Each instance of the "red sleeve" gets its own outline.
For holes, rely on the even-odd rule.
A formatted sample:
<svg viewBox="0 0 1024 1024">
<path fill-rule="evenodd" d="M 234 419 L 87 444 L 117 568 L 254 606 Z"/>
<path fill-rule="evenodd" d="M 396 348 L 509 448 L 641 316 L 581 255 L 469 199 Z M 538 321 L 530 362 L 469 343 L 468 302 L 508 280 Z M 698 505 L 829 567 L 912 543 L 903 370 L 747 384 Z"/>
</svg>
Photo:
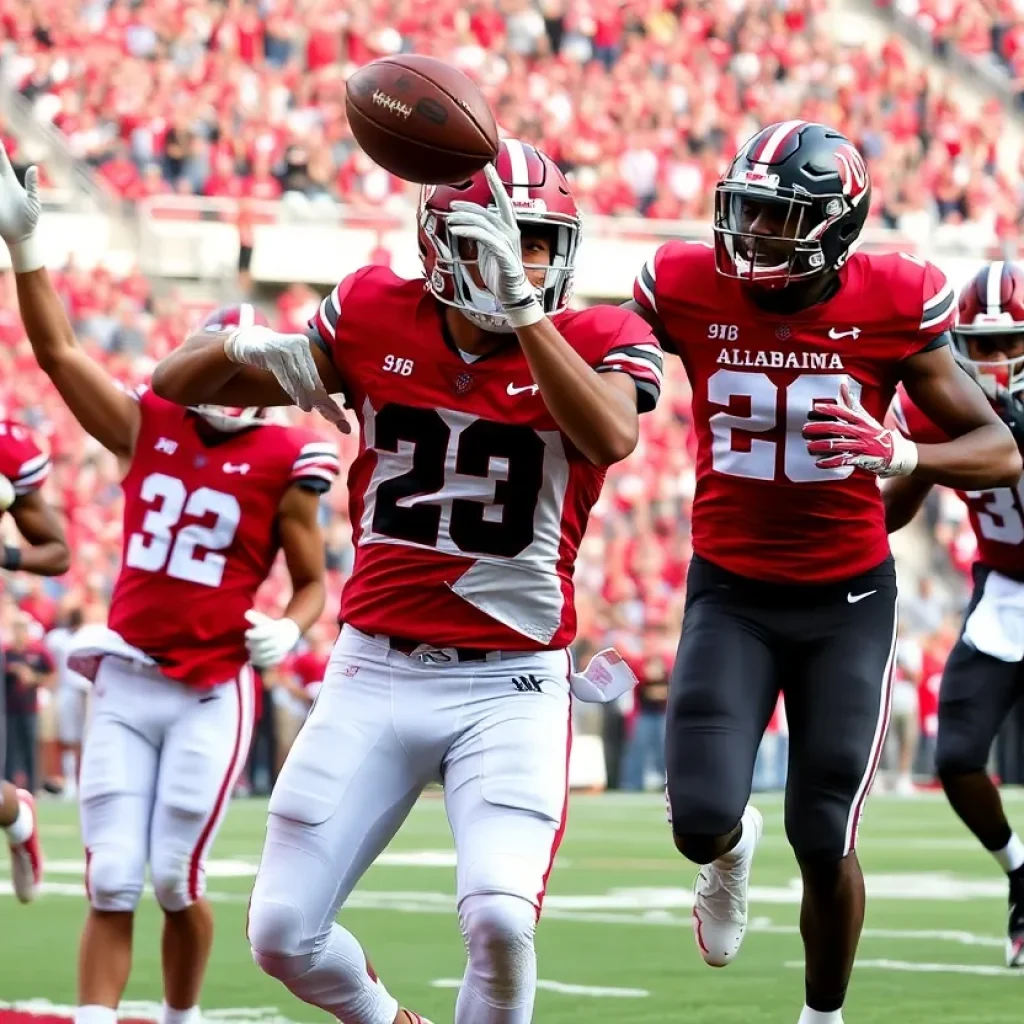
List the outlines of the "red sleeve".
<svg viewBox="0 0 1024 1024">
<path fill-rule="evenodd" d="M 42 449 L 28 428 L 18 423 L 0 422 L 0 471 L 10 479 L 17 497 L 27 495 L 41 488 L 51 471 L 52 465 L 49 457 Z"/>
<path fill-rule="evenodd" d="M 664 265 L 678 249 L 682 243 L 673 241 L 662 244 L 655 253 L 644 265 L 634 281 L 633 299 L 642 308 L 656 315 L 660 315 L 658 308 L 658 275 L 663 272 Z"/>
<path fill-rule="evenodd" d="M 352 290 L 364 276 L 375 268 L 368 266 L 354 272 L 341 281 L 321 303 L 316 312 L 308 323 L 313 337 L 331 358 L 339 372 L 343 371 L 342 361 L 337 358 L 338 324 L 342 316 L 345 302 Z"/>
<path fill-rule="evenodd" d="M 949 440 L 948 436 L 923 413 L 910 399 L 902 385 L 899 385 L 893 399 L 887 418 L 887 425 L 898 429 L 907 437 L 918 443 L 942 443 Z"/>
<path fill-rule="evenodd" d="M 591 307 L 607 311 L 594 326 L 607 331 L 608 337 L 603 354 L 595 369 L 598 373 L 617 372 L 624 373 L 631 377 L 637 389 L 637 406 L 640 413 L 649 412 L 655 408 L 659 399 L 663 380 L 663 354 L 650 326 L 637 313 L 617 307 Z"/>
<path fill-rule="evenodd" d="M 911 328 L 912 334 L 907 354 L 909 356 L 928 349 L 941 336 L 955 327 L 958 316 L 958 302 L 956 292 L 944 273 L 932 263 L 924 262 L 920 280 L 921 294 L 920 317 L 915 326 Z"/>
<path fill-rule="evenodd" d="M 292 465 L 289 482 L 320 493 L 327 492 L 340 475 L 340 462 L 337 446 L 311 433 L 303 432 L 296 438 L 297 453 Z"/>
</svg>

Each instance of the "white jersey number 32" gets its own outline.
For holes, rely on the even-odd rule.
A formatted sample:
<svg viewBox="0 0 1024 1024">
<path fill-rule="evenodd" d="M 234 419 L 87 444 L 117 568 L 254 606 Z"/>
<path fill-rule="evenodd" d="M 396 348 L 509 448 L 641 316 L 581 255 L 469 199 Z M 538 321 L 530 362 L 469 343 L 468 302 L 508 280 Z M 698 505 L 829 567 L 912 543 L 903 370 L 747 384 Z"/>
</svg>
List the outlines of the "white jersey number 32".
<svg viewBox="0 0 1024 1024">
<path fill-rule="evenodd" d="M 180 479 L 161 473 L 154 473 L 145 478 L 140 489 L 141 499 L 152 506 L 145 514 L 141 531 L 132 534 L 127 545 L 125 564 L 132 568 L 155 573 L 163 571 L 171 577 L 209 587 L 218 587 L 223 579 L 226 558 L 221 552 L 230 547 L 239 526 L 241 511 L 238 500 L 232 495 L 204 487 L 189 493 Z M 212 513 L 216 518 L 210 527 L 191 522 L 179 527 L 183 515 L 200 519 Z M 197 549 L 203 549 L 203 554 L 197 555 Z"/>
</svg>

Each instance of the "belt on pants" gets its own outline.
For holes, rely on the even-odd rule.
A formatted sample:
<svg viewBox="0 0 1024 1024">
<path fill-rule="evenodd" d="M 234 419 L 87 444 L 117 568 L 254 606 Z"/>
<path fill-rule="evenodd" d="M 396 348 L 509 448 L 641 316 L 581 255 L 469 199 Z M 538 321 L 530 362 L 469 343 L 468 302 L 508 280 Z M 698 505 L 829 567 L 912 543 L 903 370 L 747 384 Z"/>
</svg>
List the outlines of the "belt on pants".
<svg viewBox="0 0 1024 1024">
<path fill-rule="evenodd" d="M 388 644 L 391 649 L 410 657 L 433 663 L 454 663 L 496 661 L 516 653 L 503 654 L 503 652 L 477 648 L 449 647 L 441 647 L 402 637 L 378 635 L 378 639 Z"/>
</svg>

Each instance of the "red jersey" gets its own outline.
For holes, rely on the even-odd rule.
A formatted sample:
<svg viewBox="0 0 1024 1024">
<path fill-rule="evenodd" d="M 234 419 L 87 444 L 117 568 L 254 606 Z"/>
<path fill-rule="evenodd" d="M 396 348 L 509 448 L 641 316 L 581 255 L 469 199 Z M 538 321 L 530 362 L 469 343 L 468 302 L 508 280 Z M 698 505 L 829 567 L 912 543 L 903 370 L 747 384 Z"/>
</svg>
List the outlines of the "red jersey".
<svg viewBox="0 0 1024 1024">
<path fill-rule="evenodd" d="M 1015 488 L 1005 487 L 982 491 L 955 491 L 959 498 L 964 502 L 977 544 L 977 561 L 991 569 L 1017 580 L 1024 581 L 1024 477 Z M 940 443 L 949 440 L 949 436 L 926 416 L 911 400 L 901 386 L 892 403 L 891 414 L 902 432 L 918 443 Z"/>
<path fill-rule="evenodd" d="M 360 451 L 349 472 L 350 510 L 356 554 L 353 572 L 343 592 L 341 620 L 367 633 L 397 636 L 431 645 L 513 650 L 560 649 L 570 644 L 576 629 L 572 577 L 577 551 L 606 472 L 585 458 L 559 429 L 532 380 L 526 359 L 514 337 L 494 352 L 474 360 L 458 352 L 446 334 L 441 307 L 418 280 L 402 280 L 384 267 L 372 266 L 350 275 L 325 299 L 310 324 L 345 382 L 348 400 L 361 422 Z M 640 411 L 654 408 L 661 388 L 661 354 L 648 325 L 635 314 L 617 307 L 595 307 L 553 318 L 564 339 L 598 372 L 627 372 L 636 383 Z"/>
<path fill-rule="evenodd" d="M 278 506 L 287 489 L 295 483 L 325 492 L 340 471 L 335 446 L 304 429 L 272 424 L 219 436 L 215 443 L 206 442 L 198 431 L 196 414 L 140 388 L 141 424 L 131 465 L 123 481 L 124 503 L 122 568 L 111 598 L 109 626 L 127 642 L 153 659 L 167 676 L 200 688 L 234 679 L 247 660 L 245 612 L 252 608 L 257 590 L 269 574 L 280 545 L 276 527 Z"/>
<path fill-rule="evenodd" d="M 9 420 L 0 420 L 0 473 L 11 481 L 16 497 L 22 497 L 39 489 L 48 477 L 52 467 L 49 457 L 40 447 L 27 427 Z"/>
<path fill-rule="evenodd" d="M 800 434 L 816 402 L 836 399 L 844 379 L 873 416 L 882 419 L 901 376 L 901 360 L 927 349 L 956 322 L 956 295 L 939 268 L 903 254 L 853 255 L 840 272 L 841 287 L 832 298 L 809 309 L 786 315 L 766 312 L 754 304 L 741 283 L 716 273 L 714 249 L 703 243 L 670 242 L 661 246 L 636 280 L 634 300 L 658 316 L 687 370 L 693 393 L 692 411 L 697 437 L 696 487 L 692 518 L 692 547 L 699 556 L 741 576 L 779 583 L 818 583 L 853 577 L 882 563 L 890 553 L 877 477 L 854 467 L 819 469 Z"/>
</svg>

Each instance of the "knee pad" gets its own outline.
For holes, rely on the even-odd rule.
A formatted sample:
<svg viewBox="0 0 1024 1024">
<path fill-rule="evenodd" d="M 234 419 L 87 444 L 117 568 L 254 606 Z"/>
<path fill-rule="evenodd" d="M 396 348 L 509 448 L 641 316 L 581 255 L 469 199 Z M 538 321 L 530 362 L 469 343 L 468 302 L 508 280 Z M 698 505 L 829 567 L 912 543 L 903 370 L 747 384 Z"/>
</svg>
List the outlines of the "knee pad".
<svg viewBox="0 0 1024 1024">
<path fill-rule="evenodd" d="M 164 911 L 174 913 L 186 909 L 202 896 L 205 886 L 205 880 L 202 870 L 194 869 L 190 858 L 178 858 L 155 852 L 152 857 L 150 867 L 151 880 L 157 902 Z"/>
<path fill-rule="evenodd" d="M 89 851 L 86 872 L 86 885 L 90 904 L 95 910 L 111 912 L 133 912 L 137 907 L 142 894 L 144 882 L 144 865 L 133 866 L 128 851 L 115 847 L 102 846 Z"/>
<path fill-rule="evenodd" d="M 971 742 L 969 737 L 960 734 L 955 730 L 939 731 L 935 754 L 936 772 L 942 782 L 962 776 L 985 771 L 989 750 L 975 749 L 977 745 Z"/>
<path fill-rule="evenodd" d="M 486 988 L 487 1001 L 496 1006 L 516 1006 L 522 1001 L 525 990 L 534 983 L 535 965 L 534 938 L 537 916 L 536 908 L 523 898 L 501 894 L 474 894 L 465 898 L 459 908 L 460 923 L 469 959 L 469 974 L 480 987 Z"/>
<path fill-rule="evenodd" d="M 722 839 L 733 831 L 739 820 L 719 834 L 712 835 L 700 834 L 683 834 L 673 831 L 673 839 L 678 851 L 691 862 L 702 865 L 710 863 L 722 854 Z"/>
<path fill-rule="evenodd" d="M 304 937 L 303 918 L 299 908 L 293 905 L 279 902 L 253 900 L 250 906 L 247 925 L 247 932 L 253 960 L 262 971 L 279 980 L 287 982 L 304 974 L 316 966 L 317 952 L 313 943 Z"/>
<path fill-rule="evenodd" d="M 667 792 L 669 815 L 669 821 L 677 847 L 687 858 L 699 863 L 706 863 L 715 858 L 715 852 L 703 859 L 703 851 L 708 848 L 717 849 L 719 840 L 733 831 L 742 819 L 746 800 L 736 808 L 725 807 L 714 800 L 713 794 L 679 793 L 677 789 L 671 787 Z"/>
</svg>

